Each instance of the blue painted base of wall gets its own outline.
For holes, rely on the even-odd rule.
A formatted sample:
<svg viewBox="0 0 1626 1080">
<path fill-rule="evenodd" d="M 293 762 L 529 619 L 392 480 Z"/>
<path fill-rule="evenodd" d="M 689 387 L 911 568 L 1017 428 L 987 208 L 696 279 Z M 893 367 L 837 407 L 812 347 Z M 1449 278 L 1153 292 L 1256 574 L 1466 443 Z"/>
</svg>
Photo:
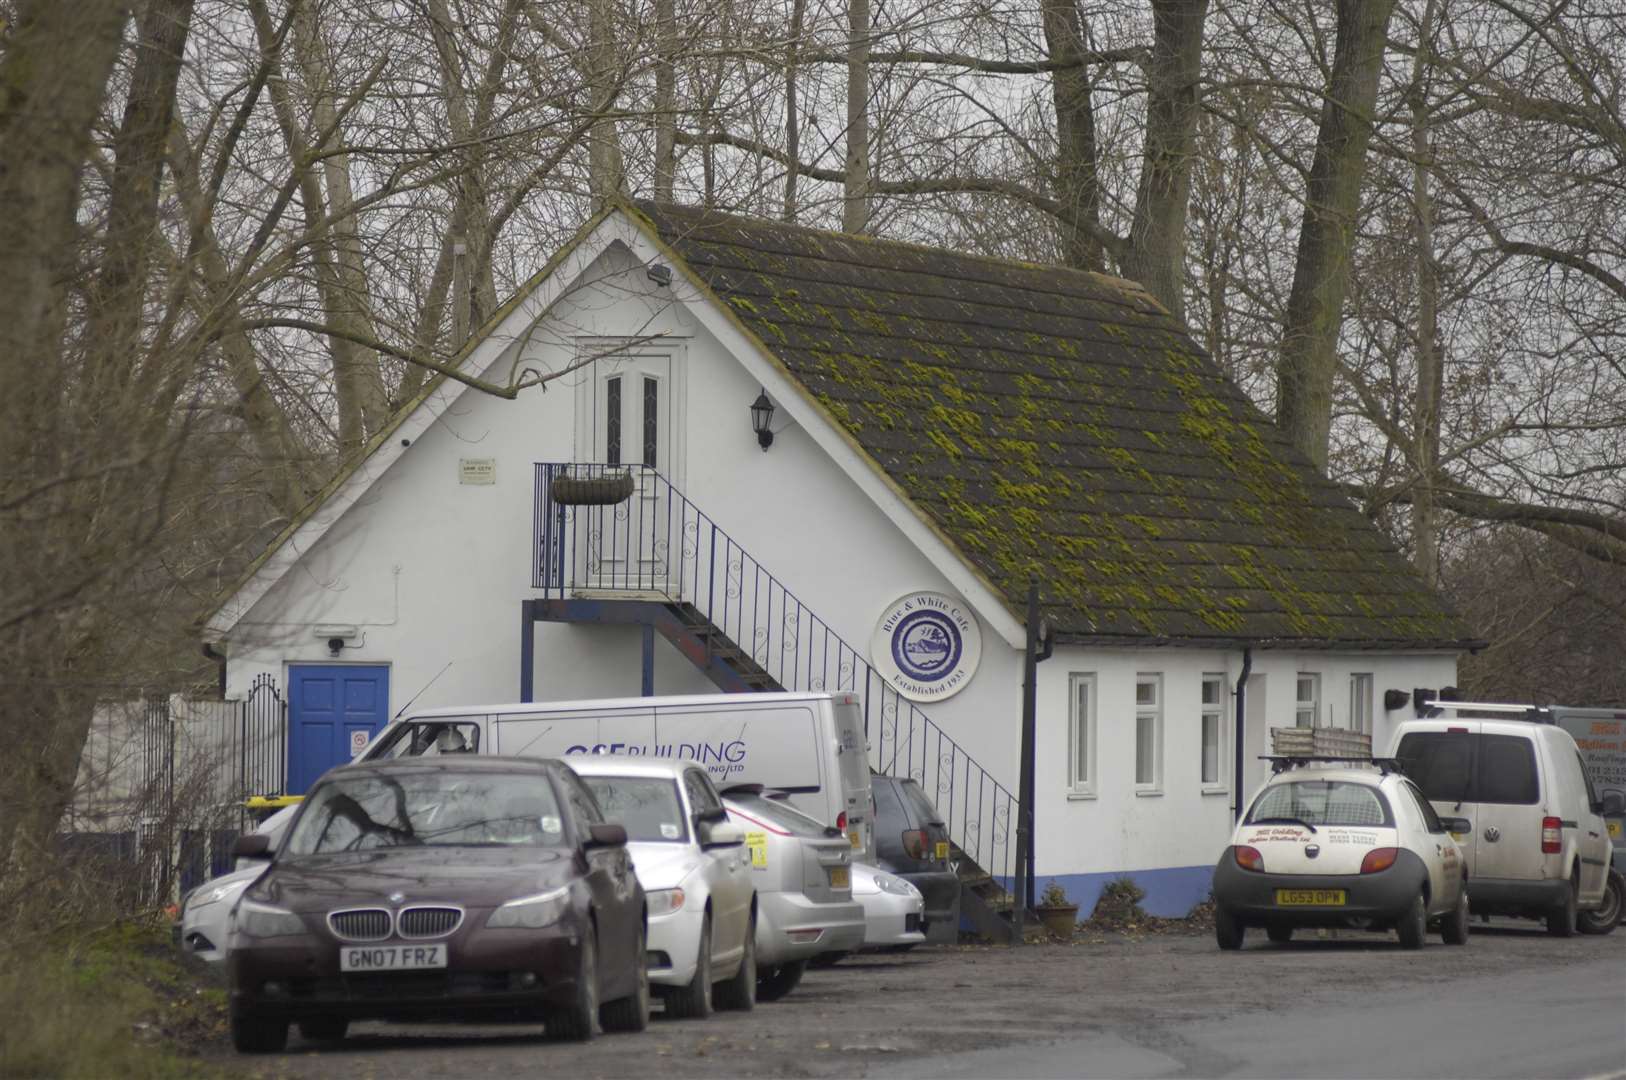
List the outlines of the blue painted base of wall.
<svg viewBox="0 0 1626 1080">
<path fill-rule="evenodd" d="M 1080 920 L 1090 917 L 1105 887 L 1113 881 L 1125 877 L 1131 878 L 1146 893 L 1140 905 L 1146 914 L 1166 918 L 1184 918 L 1196 906 L 1208 898 L 1211 890 L 1213 865 L 1083 874 L 1037 875 L 1035 882 L 1035 895 L 1040 895 L 1053 880 L 1066 892 L 1070 901 L 1079 905 Z M 1008 889 L 1011 883 L 1005 878 L 1004 883 Z"/>
</svg>

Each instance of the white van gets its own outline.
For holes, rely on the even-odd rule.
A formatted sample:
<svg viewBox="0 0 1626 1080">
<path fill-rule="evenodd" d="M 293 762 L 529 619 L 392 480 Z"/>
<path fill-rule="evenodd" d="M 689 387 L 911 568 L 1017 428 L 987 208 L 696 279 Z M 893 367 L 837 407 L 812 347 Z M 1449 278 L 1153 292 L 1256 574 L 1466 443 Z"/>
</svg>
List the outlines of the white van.
<svg viewBox="0 0 1626 1080">
<path fill-rule="evenodd" d="M 863 860 L 873 857 L 873 822 L 866 740 L 860 698 L 850 694 L 765 692 L 472 706 L 420 710 L 395 721 L 380 732 L 361 756 L 362 760 L 458 751 L 520 756 L 563 757 L 574 754 L 608 753 L 699 762 L 719 789 L 752 783 L 786 792 L 793 806 L 845 832 Z"/>
<path fill-rule="evenodd" d="M 1605 904 L 1611 845 L 1602 813 L 1603 803 L 1590 784 L 1574 739 L 1557 725 L 1520 719 L 1488 719 L 1456 715 L 1404 721 L 1396 727 L 1390 751 L 1442 817 L 1462 819 L 1465 831 L 1453 834 L 1464 854 L 1473 912 L 1545 919 L 1549 933 L 1567 937 L 1577 930 L 1578 913 L 1597 913 Z M 1612 918 L 1606 927 L 1591 917 L 1581 918 L 1580 929 L 1604 934 L 1614 927 Z"/>
</svg>

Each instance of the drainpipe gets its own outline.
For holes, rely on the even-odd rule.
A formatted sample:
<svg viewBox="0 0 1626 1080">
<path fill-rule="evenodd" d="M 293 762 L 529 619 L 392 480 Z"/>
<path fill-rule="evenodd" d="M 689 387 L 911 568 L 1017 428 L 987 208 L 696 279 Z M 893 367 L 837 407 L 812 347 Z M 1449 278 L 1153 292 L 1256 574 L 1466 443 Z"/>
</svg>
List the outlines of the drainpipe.
<svg viewBox="0 0 1626 1080">
<path fill-rule="evenodd" d="M 1233 805 L 1233 821 L 1239 820 L 1242 812 L 1244 793 L 1243 789 L 1244 765 L 1246 683 L 1250 673 L 1252 661 L 1251 646 L 1244 646 L 1242 667 L 1235 688 L 1234 758 Z"/>
<path fill-rule="evenodd" d="M 216 662 L 217 668 L 218 695 L 220 700 L 224 700 L 226 696 L 227 685 L 226 654 L 216 650 L 212 642 L 202 642 L 202 654 L 207 658 Z"/>
</svg>

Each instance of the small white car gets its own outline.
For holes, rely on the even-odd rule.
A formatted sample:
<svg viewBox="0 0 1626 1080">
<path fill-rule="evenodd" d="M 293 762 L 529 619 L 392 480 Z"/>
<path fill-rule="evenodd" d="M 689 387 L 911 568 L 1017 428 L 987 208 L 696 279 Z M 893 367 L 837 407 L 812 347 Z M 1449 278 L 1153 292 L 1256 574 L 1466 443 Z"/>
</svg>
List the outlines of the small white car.
<svg viewBox="0 0 1626 1080">
<path fill-rule="evenodd" d="M 243 891 L 265 871 L 265 861 L 238 859 L 233 871 L 212 878 L 189 892 L 181 902 L 179 942 L 186 951 L 208 962 L 220 962 L 226 959 L 229 915 Z M 277 810 L 250 832 L 256 835 L 267 835 L 272 850 L 278 846 L 298 807 L 297 803 Z"/>
<path fill-rule="evenodd" d="M 757 980 L 756 943 L 757 900 L 742 830 L 729 821 L 722 802 L 704 768 L 692 763 L 603 755 L 564 758 L 591 791 L 608 821 L 623 825 L 628 835 L 627 848 L 648 903 L 648 978 L 670 1017 L 708 1016 L 714 1007 L 745 1010 L 755 1007 Z"/>
<path fill-rule="evenodd" d="M 759 1000 L 774 1001 L 786 996 L 800 981 L 810 959 L 821 953 L 853 951 L 865 944 L 866 910 L 853 896 L 852 877 L 853 847 L 841 830 L 825 826 L 786 803 L 763 795 L 759 785 L 727 790 L 723 801 L 731 819 L 743 830 L 758 902 L 756 937 Z"/>
<path fill-rule="evenodd" d="M 925 941 L 924 896 L 914 885 L 902 877 L 875 866 L 860 863 L 853 866 L 853 894 L 865 909 L 866 925 L 863 947 L 867 949 L 915 946 Z"/>
<path fill-rule="evenodd" d="M 1335 927 L 1397 932 L 1403 948 L 1421 948 L 1431 921 L 1437 923 L 1446 944 L 1465 945 L 1469 930 L 1468 868 L 1452 833 L 1462 823 L 1441 817 L 1392 759 L 1373 759 L 1368 763 L 1347 759 L 1273 758 L 1274 774 L 1256 795 L 1216 866 L 1213 877 L 1216 935 L 1220 949 L 1240 949 L 1248 927 L 1263 927 L 1272 942 L 1287 942 L 1298 928 Z"/>
</svg>

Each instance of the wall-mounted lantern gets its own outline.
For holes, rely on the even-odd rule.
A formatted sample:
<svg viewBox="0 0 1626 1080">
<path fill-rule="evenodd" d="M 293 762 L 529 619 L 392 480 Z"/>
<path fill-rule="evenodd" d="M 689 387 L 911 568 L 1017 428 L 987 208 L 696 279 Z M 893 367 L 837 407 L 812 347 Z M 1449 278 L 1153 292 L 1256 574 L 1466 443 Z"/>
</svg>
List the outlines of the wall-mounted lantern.
<svg viewBox="0 0 1626 1080">
<path fill-rule="evenodd" d="M 763 390 L 750 407 L 752 427 L 757 436 L 760 447 L 765 451 L 773 444 L 774 434 L 770 427 L 775 408 Z"/>
</svg>

